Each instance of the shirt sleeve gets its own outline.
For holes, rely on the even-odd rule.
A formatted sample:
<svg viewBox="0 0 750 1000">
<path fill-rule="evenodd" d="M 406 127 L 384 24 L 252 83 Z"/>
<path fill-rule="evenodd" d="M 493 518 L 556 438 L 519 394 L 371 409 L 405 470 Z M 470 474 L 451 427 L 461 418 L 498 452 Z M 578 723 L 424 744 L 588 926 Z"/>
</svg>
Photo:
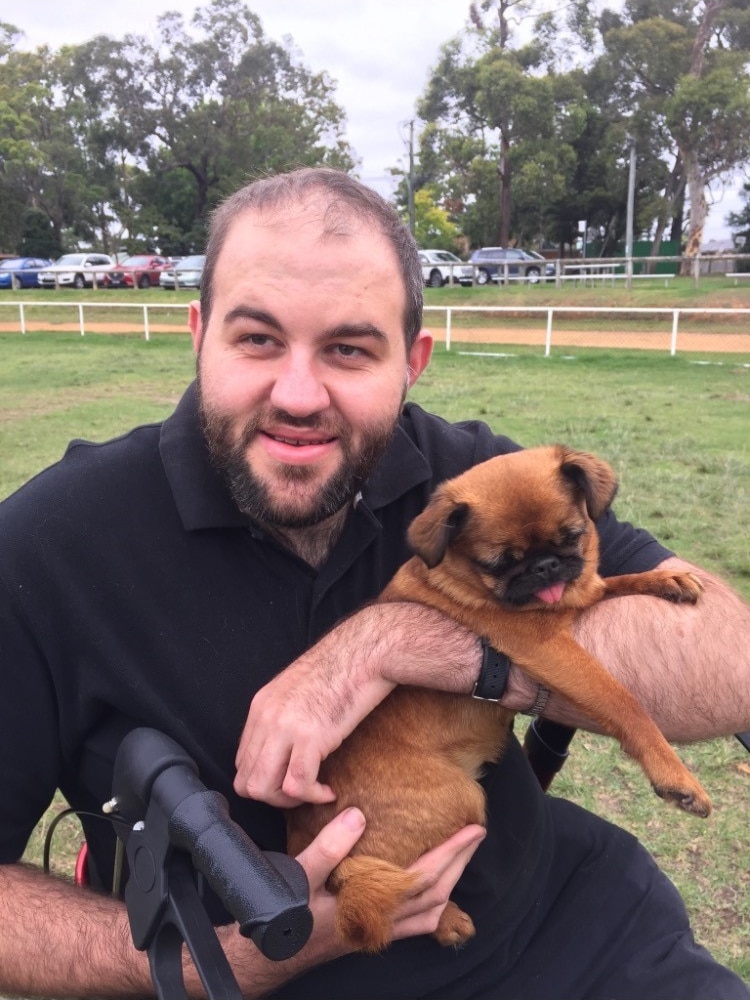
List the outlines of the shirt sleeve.
<svg viewBox="0 0 750 1000">
<path fill-rule="evenodd" d="M 12 596 L 0 580 L 0 864 L 15 862 L 21 857 L 31 833 L 51 801 L 58 783 L 57 765 L 60 760 L 58 718 L 55 695 L 46 664 L 32 633 Z"/>
<path fill-rule="evenodd" d="M 620 521 L 610 509 L 597 522 L 600 544 L 600 561 L 599 572 L 604 577 L 650 570 L 674 553 L 660 544 L 648 531 L 635 527 L 628 522 Z"/>
</svg>

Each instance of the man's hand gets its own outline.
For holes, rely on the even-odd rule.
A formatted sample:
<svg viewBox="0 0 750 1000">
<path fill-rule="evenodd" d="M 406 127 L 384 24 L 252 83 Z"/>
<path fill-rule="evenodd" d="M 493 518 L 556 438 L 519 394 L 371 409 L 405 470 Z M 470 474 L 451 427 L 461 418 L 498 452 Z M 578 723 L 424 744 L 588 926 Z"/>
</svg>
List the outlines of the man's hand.
<svg viewBox="0 0 750 1000">
<path fill-rule="evenodd" d="M 484 827 L 472 825 L 462 829 L 447 841 L 425 854 L 412 865 L 409 870 L 421 872 L 423 881 L 412 897 L 403 903 L 397 914 L 393 929 L 393 940 L 434 932 L 454 887 L 485 835 Z"/>
<path fill-rule="evenodd" d="M 279 963 L 265 959 L 240 936 L 236 924 L 219 930 L 221 940 L 244 995 L 250 997 L 264 994 L 278 987 L 279 983 L 302 974 L 309 968 L 344 955 L 347 951 L 335 934 L 336 897 L 327 891 L 326 882 L 332 870 L 353 848 L 365 828 L 364 816 L 358 809 L 352 808 L 343 811 L 329 823 L 297 858 L 306 871 L 310 888 L 310 906 L 313 913 L 313 933 L 303 949 L 289 960 Z M 421 883 L 396 912 L 393 927 L 393 940 L 431 933 L 436 927 L 455 885 L 485 834 L 483 827 L 474 825 L 461 829 L 448 840 L 419 858 L 409 869 L 421 873 Z M 190 986 L 198 987 L 190 970 Z"/>
<path fill-rule="evenodd" d="M 479 645 L 476 637 L 438 612 L 414 603 L 374 604 L 345 620 L 254 696 L 235 760 L 237 771 L 234 786 L 236 793 L 281 807 L 291 807 L 303 801 L 322 803 L 334 800 L 333 791 L 317 781 L 320 764 L 398 684 L 412 684 L 441 690 L 470 693 L 479 667 Z"/>
<path fill-rule="evenodd" d="M 433 932 L 456 884 L 485 834 L 484 828 L 475 824 L 463 828 L 446 841 L 420 857 L 409 869 L 422 875 L 420 884 L 398 910 L 394 921 L 393 940 Z M 325 827 L 310 845 L 296 857 L 306 871 L 310 885 L 311 903 L 315 917 L 315 927 L 322 937 L 331 937 L 337 899 L 324 888 L 330 873 L 351 850 L 365 828 L 365 818 L 358 809 L 350 808 L 341 813 Z M 338 944 L 339 955 L 344 953 Z"/>
<path fill-rule="evenodd" d="M 315 656 L 316 646 L 258 692 L 252 702 L 235 761 L 237 769 L 234 786 L 238 794 L 281 807 L 290 807 L 303 802 L 323 803 L 335 800 L 333 790 L 317 781 L 320 764 L 376 705 L 391 691 L 394 685 L 353 666 L 336 675 L 330 670 L 330 661 L 324 656 Z"/>
</svg>

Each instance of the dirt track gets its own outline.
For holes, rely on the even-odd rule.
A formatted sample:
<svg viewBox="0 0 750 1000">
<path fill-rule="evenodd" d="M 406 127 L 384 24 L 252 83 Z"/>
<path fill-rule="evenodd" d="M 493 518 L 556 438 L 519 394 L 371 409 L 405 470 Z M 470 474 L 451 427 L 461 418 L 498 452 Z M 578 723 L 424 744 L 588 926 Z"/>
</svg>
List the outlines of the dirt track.
<svg viewBox="0 0 750 1000">
<path fill-rule="evenodd" d="M 634 349 L 669 351 L 671 346 L 670 332 L 592 331 L 563 331 L 555 330 L 552 337 L 553 347 L 582 347 Z M 456 349 L 458 344 L 535 345 L 544 348 L 546 333 L 543 327 L 518 329 L 454 327 L 451 334 L 451 349 Z M 679 331 L 677 341 L 678 351 L 687 352 L 750 354 L 750 334 L 730 333 L 703 334 Z M 85 328 L 88 333 L 143 334 L 143 323 L 103 323 L 87 322 Z M 28 332 L 79 332 L 79 324 L 49 324 L 30 322 L 25 325 Z M 150 333 L 187 333 L 187 326 L 153 323 L 148 325 Z M 0 332 L 19 332 L 18 322 L 0 323 Z M 445 329 L 435 328 L 434 333 L 437 343 L 445 342 Z"/>
</svg>

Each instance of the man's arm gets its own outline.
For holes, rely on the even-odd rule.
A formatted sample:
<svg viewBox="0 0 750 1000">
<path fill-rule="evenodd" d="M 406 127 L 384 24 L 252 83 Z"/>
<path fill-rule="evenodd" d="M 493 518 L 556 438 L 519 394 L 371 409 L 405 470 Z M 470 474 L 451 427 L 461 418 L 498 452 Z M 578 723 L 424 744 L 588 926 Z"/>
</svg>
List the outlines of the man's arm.
<svg viewBox="0 0 750 1000">
<path fill-rule="evenodd" d="M 408 684 L 470 694 L 479 671 L 480 653 L 478 638 L 436 612 L 416 604 L 374 604 L 343 622 L 255 695 L 238 751 L 235 787 L 238 793 L 286 807 L 302 801 L 331 801 L 331 790 L 317 783 L 318 766 L 397 684 Z M 577 628 L 577 637 L 614 676 L 634 692 L 669 739 L 679 742 L 712 738 L 750 728 L 750 606 L 718 579 L 672 556 L 658 568 L 688 568 L 702 579 L 706 591 L 695 608 L 641 595 L 607 600 L 583 614 Z M 504 706 L 517 711 L 528 710 L 536 698 L 537 685 L 513 667 Z M 563 699 L 551 697 L 544 715 L 572 725 L 593 728 L 590 722 L 577 716 Z"/>
<path fill-rule="evenodd" d="M 21 864 L 0 865 L 0 994 L 45 997 L 145 997 L 154 995 L 147 955 L 134 949 L 124 904 Z M 315 929 L 305 947 L 294 958 L 278 963 L 265 959 L 251 942 L 239 934 L 236 924 L 219 929 L 218 934 L 244 996 L 251 998 L 261 996 L 313 966 L 344 954 L 334 935 L 335 898 L 325 890 L 325 883 L 333 867 L 346 856 L 364 831 L 364 817 L 357 809 L 348 809 L 338 815 L 298 858 L 308 876 Z M 394 939 L 433 931 L 457 881 L 485 833 L 481 827 L 471 826 L 463 829 L 444 844 L 420 858 L 411 868 L 423 875 L 416 893 L 401 906 L 394 924 Z M 185 985 L 190 997 L 205 997 L 197 972 L 185 953 Z"/>
<path fill-rule="evenodd" d="M 639 699 L 671 742 L 690 743 L 749 729 L 750 719 L 750 606 L 720 579 L 674 556 L 660 563 L 659 569 L 690 571 L 699 577 L 705 589 L 697 605 L 675 605 L 657 598 L 639 596 L 606 600 L 585 613 L 575 628 L 577 639 L 622 683 Z M 597 728 L 553 692 L 544 711 L 544 716 L 572 726 L 593 729 Z M 520 696 L 528 700 L 528 692 Z"/>
</svg>

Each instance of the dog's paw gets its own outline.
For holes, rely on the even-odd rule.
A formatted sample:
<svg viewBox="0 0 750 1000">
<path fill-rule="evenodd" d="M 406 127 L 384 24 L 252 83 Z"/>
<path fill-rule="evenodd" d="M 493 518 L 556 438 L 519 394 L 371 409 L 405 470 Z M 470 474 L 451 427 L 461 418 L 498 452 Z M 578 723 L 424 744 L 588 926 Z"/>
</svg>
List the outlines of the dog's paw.
<svg viewBox="0 0 750 1000">
<path fill-rule="evenodd" d="M 661 589 L 659 596 L 675 603 L 685 603 L 696 604 L 705 588 L 699 578 L 690 572 L 674 572 L 664 571 Z"/>
<path fill-rule="evenodd" d="M 686 811 L 703 818 L 707 817 L 712 809 L 710 799 L 698 782 L 691 782 L 691 787 L 687 788 L 667 787 L 661 787 L 654 785 L 654 790 L 658 796 L 667 801 Z"/>
<path fill-rule="evenodd" d="M 471 918 L 454 903 L 449 901 L 442 914 L 437 927 L 433 935 L 441 945 L 459 947 L 467 942 L 476 932 Z"/>
</svg>

